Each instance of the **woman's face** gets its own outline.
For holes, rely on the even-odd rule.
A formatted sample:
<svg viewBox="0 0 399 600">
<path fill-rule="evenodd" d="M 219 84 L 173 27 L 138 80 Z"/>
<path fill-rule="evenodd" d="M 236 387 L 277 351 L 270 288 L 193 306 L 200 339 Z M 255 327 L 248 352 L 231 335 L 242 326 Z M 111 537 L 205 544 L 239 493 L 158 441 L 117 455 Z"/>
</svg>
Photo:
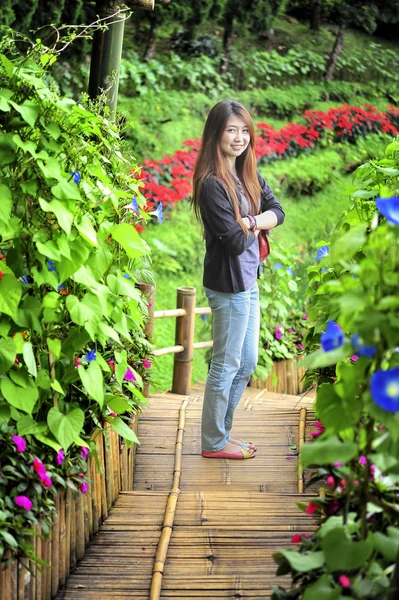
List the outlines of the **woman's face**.
<svg viewBox="0 0 399 600">
<path fill-rule="evenodd" d="M 250 142 L 250 133 L 248 127 L 242 119 L 236 115 L 232 115 L 228 119 L 220 140 L 220 145 L 221 149 L 228 160 L 236 159 L 239 156 L 246 150 Z"/>
</svg>

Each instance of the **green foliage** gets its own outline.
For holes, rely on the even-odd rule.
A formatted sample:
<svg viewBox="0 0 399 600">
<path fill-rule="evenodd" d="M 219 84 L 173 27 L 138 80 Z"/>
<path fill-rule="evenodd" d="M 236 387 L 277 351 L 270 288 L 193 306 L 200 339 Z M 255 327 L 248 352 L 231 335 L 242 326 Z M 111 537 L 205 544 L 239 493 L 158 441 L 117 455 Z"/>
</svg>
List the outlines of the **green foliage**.
<svg viewBox="0 0 399 600">
<path fill-rule="evenodd" d="M 140 207 L 145 203 L 139 192 L 140 183 L 132 174 L 137 168 L 133 158 L 122 154 L 123 149 L 116 126 L 94 105 L 76 103 L 46 85 L 44 65 L 51 64 L 56 57 L 42 45 L 35 45 L 26 56 L 17 54 L 9 41 L 9 53 L 0 55 L 0 118 L 2 127 L 0 135 L 0 165 L 2 201 L 0 209 L 1 262 L 0 267 L 0 352 L 1 359 L 0 410 L 19 431 L 20 419 L 30 418 L 32 437 L 51 448 L 71 451 L 106 417 L 113 427 L 114 419 L 107 407 L 107 402 L 117 398 L 125 399 L 125 412 L 137 411 L 143 402 L 141 394 L 132 383 L 123 379 L 128 366 L 138 387 L 149 375 L 142 362 L 152 349 L 143 332 L 146 304 L 135 286 L 136 276 L 149 267 L 148 248 L 134 228 L 135 221 L 125 209 L 136 194 Z M 121 378 L 114 378 L 109 360 L 124 368 Z M 122 432 L 119 416 L 114 425 Z"/>
<path fill-rule="evenodd" d="M 373 379 L 397 372 L 399 365 L 397 346 L 399 327 L 397 292 L 399 263 L 399 233 L 397 216 L 387 214 L 387 220 L 377 209 L 376 196 L 391 198 L 399 196 L 399 140 L 394 140 L 386 149 L 385 157 L 362 165 L 355 172 L 352 185 L 347 191 L 352 201 L 331 238 L 329 253 L 308 269 L 308 310 L 310 327 L 307 336 L 308 349 L 315 350 L 304 359 L 319 386 L 315 408 L 320 420 L 313 444 L 304 444 L 302 451 L 304 465 L 319 467 L 310 481 L 324 480 L 328 486 L 322 497 L 313 498 L 307 509 L 308 514 L 319 513 L 321 525 L 309 540 L 302 540 L 298 555 L 322 553 L 323 561 L 311 568 L 301 562 L 285 559 L 283 571 L 281 565 L 281 553 L 276 555 L 280 573 L 291 573 L 294 582 L 288 592 L 280 587 L 275 590 L 273 599 L 296 597 L 313 598 L 318 588 L 323 589 L 323 596 L 334 598 L 335 591 L 345 587 L 360 599 L 393 597 L 393 574 L 398 564 L 399 540 L 398 517 L 398 443 L 397 378 L 373 387 Z M 328 351 L 322 336 L 323 350 L 319 349 L 320 335 L 325 330 L 327 321 L 338 322 L 342 332 L 342 346 Z"/>
</svg>

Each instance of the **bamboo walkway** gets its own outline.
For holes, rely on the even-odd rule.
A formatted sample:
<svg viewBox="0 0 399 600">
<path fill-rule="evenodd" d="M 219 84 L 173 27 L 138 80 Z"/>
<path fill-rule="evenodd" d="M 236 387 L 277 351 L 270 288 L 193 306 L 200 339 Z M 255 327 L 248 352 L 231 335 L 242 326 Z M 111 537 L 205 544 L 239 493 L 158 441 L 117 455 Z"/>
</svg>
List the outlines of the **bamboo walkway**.
<svg viewBox="0 0 399 600">
<path fill-rule="evenodd" d="M 255 442 L 258 447 L 256 459 L 243 461 L 211 460 L 200 457 L 200 425 L 203 385 L 195 385 L 189 397 L 165 393 L 151 398 L 151 407 L 140 417 L 139 434 L 141 445 L 136 456 L 134 492 L 122 492 L 85 556 L 68 580 L 65 589 L 59 592 L 57 600 L 156 599 L 234 599 L 238 598 L 265 600 L 271 596 L 271 584 L 284 581 L 275 576 L 276 567 L 271 554 L 279 548 L 292 547 L 291 538 L 294 532 L 310 532 L 314 526 L 312 519 L 298 510 L 294 502 L 305 498 L 297 493 L 297 478 L 299 417 L 300 407 L 311 408 L 313 400 L 248 388 L 237 409 L 235 419 L 235 434 Z M 185 419 L 181 469 L 178 461 L 175 469 L 176 434 L 179 427 L 179 417 Z M 165 510 L 170 491 L 178 486 L 181 470 L 180 491 L 171 493 L 177 505 L 175 515 L 170 507 Z M 170 540 L 169 547 L 157 549 L 162 531 Z M 306 428 L 310 428 L 313 422 L 313 414 L 308 410 Z M 173 521 L 173 527 L 162 527 L 165 523 Z M 164 569 L 162 555 L 166 553 Z"/>
</svg>

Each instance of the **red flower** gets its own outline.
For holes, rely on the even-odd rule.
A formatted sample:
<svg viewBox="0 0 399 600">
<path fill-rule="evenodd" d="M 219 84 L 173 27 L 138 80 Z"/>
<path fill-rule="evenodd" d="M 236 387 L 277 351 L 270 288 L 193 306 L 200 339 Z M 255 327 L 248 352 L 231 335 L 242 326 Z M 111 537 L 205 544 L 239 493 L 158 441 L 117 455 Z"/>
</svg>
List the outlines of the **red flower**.
<svg viewBox="0 0 399 600">
<path fill-rule="evenodd" d="M 315 504 L 313 502 L 309 502 L 308 506 L 307 506 L 305 511 L 307 515 L 313 515 L 315 512 L 319 511 L 319 507 Z"/>
</svg>

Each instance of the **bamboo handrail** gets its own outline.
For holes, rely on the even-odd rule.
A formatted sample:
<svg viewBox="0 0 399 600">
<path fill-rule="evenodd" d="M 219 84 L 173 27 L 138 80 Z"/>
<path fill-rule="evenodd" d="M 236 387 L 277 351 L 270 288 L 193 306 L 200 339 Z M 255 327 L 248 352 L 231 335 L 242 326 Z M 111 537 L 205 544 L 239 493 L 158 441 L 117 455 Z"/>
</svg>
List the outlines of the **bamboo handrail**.
<svg viewBox="0 0 399 600">
<path fill-rule="evenodd" d="M 177 345 L 169 347 L 154 350 L 152 353 L 155 356 L 161 356 L 169 354 L 174 354 L 182 352 L 184 350 L 184 346 L 180 345 Z"/>
<path fill-rule="evenodd" d="M 179 420 L 176 438 L 175 451 L 175 457 L 172 489 L 169 495 L 166 505 L 161 535 L 159 540 L 154 563 L 150 591 L 149 600 L 159 600 L 161 595 L 163 573 L 173 526 L 177 503 L 180 492 L 181 467 L 186 405 L 189 403 L 187 398 L 182 403 L 179 412 Z"/>
<path fill-rule="evenodd" d="M 298 446 L 299 450 L 298 457 L 298 477 L 297 481 L 298 485 L 298 493 L 302 494 L 304 491 L 304 472 L 302 460 L 302 446 L 305 440 L 306 415 L 306 408 L 303 406 L 300 410 L 299 433 L 299 437 Z"/>
<path fill-rule="evenodd" d="M 193 343 L 193 348 L 196 349 L 208 348 L 213 347 L 213 340 L 208 340 L 210 341 L 197 342 Z"/>
<path fill-rule="evenodd" d="M 212 312 L 210 307 L 196 307 L 194 312 L 195 312 L 196 315 L 211 314 L 211 312 Z"/>
<path fill-rule="evenodd" d="M 175 317 L 183 316 L 187 315 L 185 309 L 172 309 L 168 310 L 154 311 L 154 318 L 160 318 Z"/>
</svg>

